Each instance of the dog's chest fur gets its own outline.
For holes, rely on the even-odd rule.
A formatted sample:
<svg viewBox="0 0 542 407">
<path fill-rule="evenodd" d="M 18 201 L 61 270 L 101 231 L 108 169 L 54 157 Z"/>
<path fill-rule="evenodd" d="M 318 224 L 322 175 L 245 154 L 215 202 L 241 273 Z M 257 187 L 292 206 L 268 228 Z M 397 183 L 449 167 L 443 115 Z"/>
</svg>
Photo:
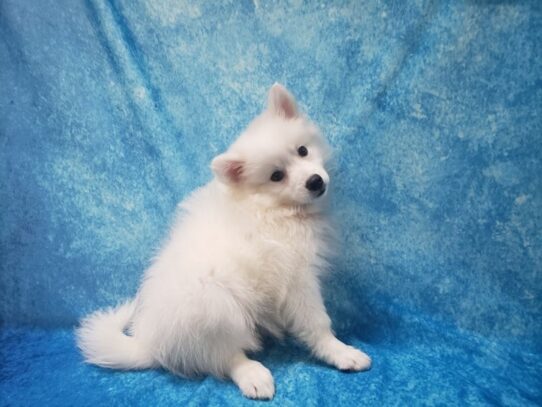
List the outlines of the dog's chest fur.
<svg viewBox="0 0 542 407">
<path fill-rule="evenodd" d="M 253 230 L 248 231 L 245 237 L 246 243 L 252 247 L 250 258 L 244 269 L 246 283 L 259 294 L 267 310 L 278 311 L 288 295 L 295 295 L 295 291 L 310 278 L 316 278 L 319 273 L 324 266 L 324 261 L 321 255 L 325 250 L 326 239 L 324 232 L 326 223 L 322 217 L 316 215 L 294 214 L 263 216 L 254 225 Z"/>
</svg>

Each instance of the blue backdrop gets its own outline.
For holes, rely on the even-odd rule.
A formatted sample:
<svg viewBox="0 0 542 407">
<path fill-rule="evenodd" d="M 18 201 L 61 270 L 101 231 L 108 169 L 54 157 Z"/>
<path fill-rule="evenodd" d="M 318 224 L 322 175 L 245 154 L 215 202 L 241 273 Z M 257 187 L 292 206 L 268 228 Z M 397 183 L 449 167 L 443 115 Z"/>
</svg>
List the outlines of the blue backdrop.
<svg viewBox="0 0 542 407">
<path fill-rule="evenodd" d="M 343 374 L 317 363 L 294 343 L 274 344 L 259 357 L 274 371 L 277 387 L 275 405 L 393 405 L 436 404 L 541 405 L 542 387 L 542 3 L 538 1 L 404 1 L 268 2 L 264 1 L 198 2 L 178 0 L 1 0 L 0 5 L 0 234 L 0 316 L 2 323 L 0 354 L 0 405 L 88 405 L 92 404 L 237 405 L 243 401 L 235 386 L 214 380 L 186 381 L 161 372 L 114 373 L 82 364 L 73 342 L 72 328 L 80 316 L 135 294 L 139 278 L 167 232 L 177 202 L 212 176 L 208 165 L 263 107 L 267 89 L 275 80 L 283 83 L 296 95 L 303 109 L 319 124 L 336 151 L 334 207 L 344 241 L 342 254 L 323 288 L 338 336 L 365 349 L 375 359 L 372 371 L 360 374 Z"/>
</svg>

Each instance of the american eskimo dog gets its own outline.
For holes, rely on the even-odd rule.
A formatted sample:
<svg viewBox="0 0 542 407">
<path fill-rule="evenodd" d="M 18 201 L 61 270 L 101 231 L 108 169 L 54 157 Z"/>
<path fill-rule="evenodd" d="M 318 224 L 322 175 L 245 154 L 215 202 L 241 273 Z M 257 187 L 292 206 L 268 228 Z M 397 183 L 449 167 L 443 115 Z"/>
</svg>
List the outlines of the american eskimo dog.
<svg viewBox="0 0 542 407">
<path fill-rule="evenodd" d="M 282 85 L 276 84 L 269 90 L 267 110 L 254 119 L 227 151 L 214 158 L 211 165 L 215 177 L 209 184 L 197 190 L 180 204 L 179 215 L 167 241 L 146 273 L 136 297 L 132 300 L 112 309 L 97 312 L 84 319 L 77 331 L 78 344 L 87 362 L 108 368 L 123 369 L 140 369 L 160 367 L 185 377 L 206 374 L 233 380 L 246 397 L 269 400 L 275 393 L 272 373 L 259 362 L 248 358 L 246 353 L 260 349 L 260 335 L 265 333 L 280 336 L 282 332 L 291 333 L 309 348 L 316 357 L 342 370 L 360 371 L 370 368 L 371 359 L 363 352 L 345 344 L 335 337 L 320 294 L 319 277 L 327 266 L 326 259 L 331 253 L 332 229 L 326 217 L 325 203 L 330 181 L 325 165 L 330 153 L 329 148 L 317 127 L 299 112 L 294 98 Z"/>
</svg>

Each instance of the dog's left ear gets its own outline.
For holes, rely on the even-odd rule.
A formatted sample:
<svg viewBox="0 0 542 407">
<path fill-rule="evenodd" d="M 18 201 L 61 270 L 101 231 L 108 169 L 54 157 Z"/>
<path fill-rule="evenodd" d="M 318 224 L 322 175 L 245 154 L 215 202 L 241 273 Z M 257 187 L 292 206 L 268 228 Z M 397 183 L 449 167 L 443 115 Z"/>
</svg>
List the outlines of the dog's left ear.
<svg viewBox="0 0 542 407">
<path fill-rule="evenodd" d="M 284 117 L 288 119 L 294 118 L 298 116 L 298 112 L 295 99 L 289 92 L 285 87 L 278 83 L 276 83 L 269 89 L 268 100 L 268 110 L 273 113 L 280 116 Z"/>
<path fill-rule="evenodd" d="M 238 184 L 243 180 L 244 163 L 242 160 L 234 156 L 230 153 L 226 152 L 226 153 L 221 154 L 214 158 L 211 164 L 211 167 L 214 173 L 219 180 L 226 184 L 232 185 L 233 184 Z"/>
</svg>

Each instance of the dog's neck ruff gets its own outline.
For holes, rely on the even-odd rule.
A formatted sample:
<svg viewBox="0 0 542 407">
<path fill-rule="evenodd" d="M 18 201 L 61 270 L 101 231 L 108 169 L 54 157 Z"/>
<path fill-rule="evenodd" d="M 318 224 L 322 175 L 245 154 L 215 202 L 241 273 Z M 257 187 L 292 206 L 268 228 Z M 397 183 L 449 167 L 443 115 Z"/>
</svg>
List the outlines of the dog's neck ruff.
<svg viewBox="0 0 542 407">
<path fill-rule="evenodd" d="M 324 216 L 325 210 L 325 204 L 321 202 L 316 202 L 303 205 L 298 205 L 278 204 L 263 194 L 249 193 L 230 188 L 222 184 L 220 188 L 225 195 L 235 204 L 247 211 L 254 214 L 258 217 L 266 217 L 278 219 L 283 218 L 313 219 Z"/>
<path fill-rule="evenodd" d="M 272 218 L 276 220 L 297 218 L 298 219 L 309 220 L 318 218 L 324 216 L 324 210 L 318 203 L 302 205 L 289 205 L 285 204 L 279 205 L 270 203 L 269 200 L 256 194 L 246 196 L 241 205 L 246 205 L 247 209 L 256 214 L 256 216 L 261 217 Z"/>
</svg>

